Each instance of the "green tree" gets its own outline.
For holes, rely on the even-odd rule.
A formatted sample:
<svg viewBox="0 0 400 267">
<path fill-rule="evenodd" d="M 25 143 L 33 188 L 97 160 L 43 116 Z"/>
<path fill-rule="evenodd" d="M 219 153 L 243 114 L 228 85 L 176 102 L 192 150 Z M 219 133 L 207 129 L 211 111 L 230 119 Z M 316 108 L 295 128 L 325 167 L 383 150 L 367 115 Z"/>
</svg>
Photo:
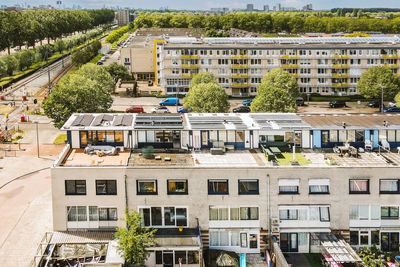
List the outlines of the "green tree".
<svg viewBox="0 0 400 267">
<path fill-rule="evenodd" d="M 228 101 L 228 96 L 223 88 L 215 82 L 209 82 L 207 83 L 199 83 L 195 85 L 191 84 L 190 89 L 183 101 L 186 108 L 191 107 L 194 112 L 215 113 L 219 113 L 228 112 L 230 105 Z"/>
<path fill-rule="evenodd" d="M 0 59 L 0 78 L 6 76 L 7 74 L 7 69 L 6 65 L 3 60 Z"/>
<path fill-rule="evenodd" d="M 113 79 L 115 84 L 116 84 L 119 79 L 123 80 L 124 81 L 131 80 L 132 76 L 130 75 L 128 70 L 125 66 L 117 64 L 115 62 L 111 64 L 105 67 L 105 68 L 109 73 Z"/>
<path fill-rule="evenodd" d="M 298 88 L 296 80 L 286 71 L 280 68 L 276 68 L 267 73 L 262 80 L 261 84 L 257 87 L 258 94 L 252 102 L 251 107 L 252 112 L 296 112 L 297 107 L 295 99 L 298 95 Z"/>
<path fill-rule="evenodd" d="M 28 50 L 25 50 L 15 55 L 18 61 L 19 65 L 19 70 L 23 70 L 31 66 L 34 60 L 34 55 L 32 51 Z"/>
<path fill-rule="evenodd" d="M 43 107 L 46 115 L 52 119 L 56 127 L 60 128 L 68 119 L 73 113 L 92 113 L 105 112 L 111 107 L 112 99 L 109 90 L 108 92 L 104 85 L 97 80 L 85 76 L 78 73 L 74 73 L 63 78 L 56 86 L 53 90 L 48 99 L 44 102 Z"/>
<path fill-rule="evenodd" d="M 157 229 L 150 230 L 141 226 L 141 221 L 142 219 L 140 215 L 136 210 L 131 213 L 129 213 L 126 209 L 125 214 L 126 218 L 125 219 L 127 226 L 125 227 L 119 227 L 115 235 L 118 241 L 118 250 L 120 251 L 126 262 L 132 265 L 138 264 L 139 265 L 143 264 L 147 258 L 148 254 L 147 248 L 151 246 L 154 242 L 154 235 Z"/>
<path fill-rule="evenodd" d="M 400 107 L 400 91 L 395 97 L 395 99 L 394 99 L 396 103 L 396 106 L 399 107 Z M 0 65 L 0 77 L 1 75 L 1 63 Z"/>
<path fill-rule="evenodd" d="M 61 39 L 60 39 L 55 42 L 54 47 L 55 51 L 56 51 L 62 54 L 63 51 L 67 49 L 67 45 L 65 41 Z"/>
<path fill-rule="evenodd" d="M 381 66 L 376 66 L 378 67 L 373 67 L 364 72 L 361 77 L 357 84 L 357 88 L 360 94 L 366 98 L 373 98 L 377 99 L 381 98 L 382 87 L 383 89 L 385 98 L 392 100 L 397 93 L 399 92 L 400 88 L 400 80 L 393 74 L 391 70 L 385 67 Z"/>
<path fill-rule="evenodd" d="M 6 73 L 10 76 L 12 76 L 15 70 L 16 71 L 18 68 L 18 61 L 14 56 L 10 55 L 5 55 L 7 56 L 2 57 L 2 61 L 3 61 L 6 67 Z"/>
<path fill-rule="evenodd" d="M 91 63 L 82 66 L 76 73 L 76 74 L 80 75 L 97 82 L 102 85 L 104 89 L 111 93 L 115 91 L 115 85 L 113 81 L 112 77 L 109 73 L 105 68 L 105 67 L 101 66 Z"/>
<path fill-rule="evenodd" d="M 217 81 L 215 77 L 212 73 L 203 71 L 199 73 L 193 77 L 190 84 L 190 88 L 201 83 L 213 83 L 217 84 Z"/>
<path fill-rule="evenodd" d="M 382 253 L 375 247 L 369 248 L 371 247 L 364 247 L 360 250 L 359 255 L 362 261 L 362 266 L 369 267 L 381 267 L 385 266 L 384 262 L 383 261 L 380 257 L 380 256 Z"/>
</svg>

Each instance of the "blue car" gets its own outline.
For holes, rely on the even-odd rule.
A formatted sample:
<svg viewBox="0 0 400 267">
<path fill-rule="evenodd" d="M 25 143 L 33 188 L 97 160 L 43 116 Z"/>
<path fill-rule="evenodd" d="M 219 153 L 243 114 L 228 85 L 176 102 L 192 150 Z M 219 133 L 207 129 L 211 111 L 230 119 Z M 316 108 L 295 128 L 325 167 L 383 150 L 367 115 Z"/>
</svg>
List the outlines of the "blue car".
<svg viewBox="0 0 400 267">
<path fill-rule="evenodd" d="M 384 108 L 383 111 L 383 112 L 388 113 L 396 112 L 400 112 L 400 107 L 392 107 L 388 108 Z"/>
<path fill-rule="evenodd" d="M 192 111 L 192 108 L 191 107 L 187 108 L 183 107 L 179 107 L 181 108 L 178 108 L 178 113 L 188 113 Z"/>
<path fill-rule="evenodd" d="M 179 98 L 174 97 L 170 97 L 163 100 L 160 100 L 159 102 L 160 106 L 169 106 L 180 105 Z"/>
<path fill-rule="evenodd" d="M 245 100 L 241 103 L 246 106 L 250 106 L 251 102 L 252 104 L 253 99 L 247 99 L 249 100 Z"/>
</svg>

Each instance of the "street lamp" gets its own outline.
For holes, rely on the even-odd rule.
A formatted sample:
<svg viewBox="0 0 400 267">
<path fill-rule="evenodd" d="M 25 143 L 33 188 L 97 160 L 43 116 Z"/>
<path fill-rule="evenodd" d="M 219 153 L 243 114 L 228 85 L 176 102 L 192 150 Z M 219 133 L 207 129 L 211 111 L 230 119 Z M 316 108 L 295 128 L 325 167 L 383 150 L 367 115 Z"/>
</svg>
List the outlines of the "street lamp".
<svg viewBox="0 0 400 267">
<path fill-rule="evenodd" d="M 383 114 L 384 110 L 383 112 L 384 100 L 384 87 L 383 85 L 379 83 L 378 86 L 382 87 L 381 88 L 381 111 Z"/>
</svg>

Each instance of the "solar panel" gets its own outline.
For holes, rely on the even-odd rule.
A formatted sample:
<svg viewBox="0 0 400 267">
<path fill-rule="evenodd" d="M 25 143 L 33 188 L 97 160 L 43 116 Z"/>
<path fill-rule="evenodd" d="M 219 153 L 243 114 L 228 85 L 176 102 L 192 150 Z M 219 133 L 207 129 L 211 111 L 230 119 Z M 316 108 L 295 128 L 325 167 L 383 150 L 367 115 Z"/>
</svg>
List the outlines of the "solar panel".
<svg viewBox="0 0 400 267">
<path fill-rule="evenodd" d="M 100 126 L 103 119 L 104 114 L 102 114 L 97 116 L 96 116 L 92 124 L 94 126 Z"/>
<path fill-rule="evenodd" d="M 119 115 L 115 117 L 113 124 L 113 126 L 119 126 L 123 125 L 122 122 L 123 116 L 121 115 Z"/>
<path fill-rule="evenodd" d="M 71 125 L 74 126 L 79 126 L 81 122 L 83 119 L 83 115 L 80 115 L 76 117 L 76 118 Z"/>
<path fill-rule="evenodd" d="M 130 115 L 123 115 L 122 121 L 122 125 L 124 126 L 128 126 L 132 125 L 133 117 Z"/>
<path fill-rule="evenodd" d="M 94 118 L 93 115 L 84 115 L 82 120 L 81 123 L 82 126 L 90 126 L 90 125 Z"/>
</svg>

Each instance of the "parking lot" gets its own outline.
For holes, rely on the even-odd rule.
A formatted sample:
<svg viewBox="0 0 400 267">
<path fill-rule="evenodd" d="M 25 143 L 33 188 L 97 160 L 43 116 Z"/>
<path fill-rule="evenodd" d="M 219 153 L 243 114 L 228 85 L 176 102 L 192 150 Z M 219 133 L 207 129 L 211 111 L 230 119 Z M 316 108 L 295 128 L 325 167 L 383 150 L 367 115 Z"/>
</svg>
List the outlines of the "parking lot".
<svg viewBox="0 0 400 267">
<path fill-rule="evenodd" d="M 367 106 L 368 102 L 362 102 L 359 104 L 356 102 L 346 102 L 347 107 L 343 108 L 329 108 L 329 102 L 306 102 L 305 105 L 298 108 L 298 112 L 305 113 L 370 113 L 379 112 L 379 108 L 371 108 Z M 150 113 L 152 108 L 159 106 L 159 101 L 164 98 L 150 97 L 127 97 L 113 96 L 114 101 L 112 107 L 113 110 L 120 111 L 125 111 L 129 107 L 134 105 L 138 105 L 143 107 L 145 113 Z M 241 106 L 244 99 L 230 99 L 229 101 L 231 105 L 230 112 L 234 108 Z M 172 113 L 176 113 L 178 107 L 174 106 L 167 106 L 168 110 Z M 180 99 L 181 104 L 183 99 Z"/>
</svg>

